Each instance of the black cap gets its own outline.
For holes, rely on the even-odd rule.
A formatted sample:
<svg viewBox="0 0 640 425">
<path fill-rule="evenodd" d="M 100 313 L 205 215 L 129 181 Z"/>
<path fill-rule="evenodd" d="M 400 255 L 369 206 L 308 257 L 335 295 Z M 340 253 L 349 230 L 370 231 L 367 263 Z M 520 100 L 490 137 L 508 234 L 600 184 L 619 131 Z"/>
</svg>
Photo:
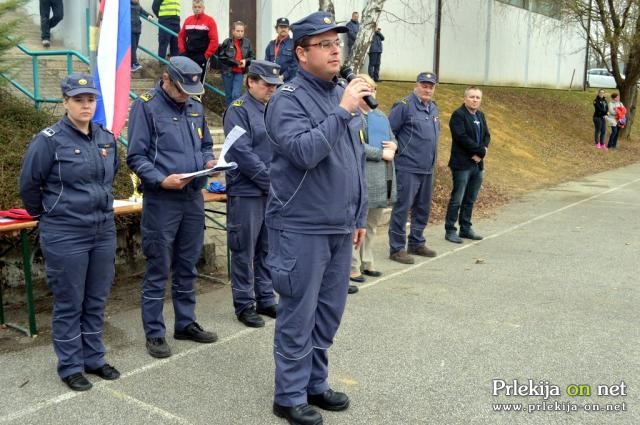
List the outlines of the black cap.
<svg viewBox="0 0 640 425">
<path fill-rule="evenodd" d="M 276 27 L 280 26 L 284 26 L 289 27 L 289 21 L 287 18 L 283 17 L 279 18 L 278 18 L 276 22 Z"/>
<path fill-rule="evenodd" d="M 200 75 L 202 74 L 202 70 L 199 65 L 189 58 L 184 56 L 174 56 L 169 59 L 169 64 L 167 68 L 167 72 L 171 78 L 183 92 L 189 95 L 200 95 L 204 93 L 204 88 L 200 80 Z"/>
<path fill-rule="evenodd" d="M 250 63 L 248 70 L 248 73 L 256 74 L 257 75 L 266 82 L 270 84 L 280 85 L 284 83 L 280 77 L 280 65 L 269 61 L 261 60 L 255 60 Z"/>
<path fill-rule="evenodd" d="M 73 73 L 62 80 L 61 85 L 62 95 L 72 97 L 81 94 L 88 94 L 101 95 L 100 91 L 96 87 L 93 77 L 89 74 L 83 73 Z"/>
<path fill-rule="evenodd" d="M 315 35 L 334 30 L 340 33 L 344 33 L 348 32 L 348 28 L 346 26 L 336 25 L 333 17 L 330 13 L 323 11 L 319 11 L 313 13 L 298 21 L 292 24 L 293 38 L 294 45 L 302 37 Z"/>
</svg>

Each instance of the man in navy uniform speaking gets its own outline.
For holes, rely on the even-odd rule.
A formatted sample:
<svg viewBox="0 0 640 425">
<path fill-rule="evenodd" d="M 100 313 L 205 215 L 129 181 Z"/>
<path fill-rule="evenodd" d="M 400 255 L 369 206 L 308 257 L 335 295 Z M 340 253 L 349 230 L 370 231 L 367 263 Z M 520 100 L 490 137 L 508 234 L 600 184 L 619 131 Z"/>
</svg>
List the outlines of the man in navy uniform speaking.
<svg viewBox="0 0 640 425">
<path fill-rule="evenodd" d="M 265 219 L 269 235 L 269 251 L 267 262 L 271 269 L 274 288 L 279 294 L 274 340 L 275 384 L 274 414 L 285 418 L 292 424 L 322 424 L 322 416 L 310 404 L 326 410 L 339 411 L 350 406 L 347 394 L 333 391 L 328 384 L 328 350 L 338 329 L 346 301 L 349 278 L 352 245 L 360 246 L 366 232 L 367 193 L 364 172 L 364 151 L 358 137 L 360 118 L 356 111 L 360 98 L 372 94 L 368 85 L 361 79 L 354 79 L 344 88 L 338 84 L 341 41 L 337 34 L 347 32 L 347 27 L 336 25 L 330 14 L 320 11 L 306 17 L 292 25 L 294 46 L 299 66 L 298 75 L 272 96 L 265 113 L 266 132 L 272 144 L 273 154 L 270 172 L 271 184 Z"/>
</svg>

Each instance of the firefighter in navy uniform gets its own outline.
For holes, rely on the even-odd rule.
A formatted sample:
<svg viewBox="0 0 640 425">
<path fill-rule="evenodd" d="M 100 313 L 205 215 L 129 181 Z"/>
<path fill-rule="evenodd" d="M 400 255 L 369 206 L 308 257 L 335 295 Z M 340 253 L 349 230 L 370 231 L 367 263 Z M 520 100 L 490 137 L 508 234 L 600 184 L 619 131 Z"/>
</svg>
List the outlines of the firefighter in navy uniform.
<svg viewBox="0 0 640 425">
<path fill-rule="evenodd" d="M 201 190 L 207 177 L 184 178 L 183 174 L 213 167 L 216 163 L 212 150 L 213 142 L 206 123 L 202 105 L 196 96 L 202 94 L 204 89 L 199 79 L 201 68 L 188 57 L 178 56 L 170 59 L 167 69 L 154 89 L 137 100 L 132 107 L 129 119 L 127 166 L 141 178 L 143 193 L 143 208 L 141 224 L 142 249 L 147 261 L 145 274 L 142 284 L 142 317 L 146 339 L 146 347 L 151 356 L 160 358 L 171 356 L 171 350 L 165 339 L 165 327 L 162 313 L 164 301 L 165 286 L 171 270 L 172 278 L 172 297 L 175 315 L 174 338 L 210 344 L 218 339 L 215 333 L 205 331 L 196 321 L 194 284 L 197 276 L 196 267 L 202 248 L 204 236 L 204 202 Z"/>
<path fill-rule="evenodd" d="M 293 41 L 289 36 L 289 20 L 285 17 L 277 19 L 275 28 L 277 32 L 277 37 L 269 42 L 265 50 L 265 60 L 277 63 L 281 67 L 280 70 L 284 83 L 290 81 L 296 74 L 298 66 L 293 47 Z"/>
<path fill-rule="evenodd" d="M 274 288 L 279 294 L 274 340 L 275 380 L 274 414 L 286 418 L 292 424 L 319 424 L 323 418 L 310 404 L 326 410 L 338 411 L 348 409 L 349 399 L 346 394 L 331 390 L 328 381 L 328 350 L 339 327 L 348 291 L 352 245 L 360 246 L 366 233 L 367 193 L 364 171 L 364 149 L 357 134 L 362 125 L 357 110 L 360 98 L 373 93 L 362 79 L 355 79 L 344 88 L 338 84 L 341 41 L 337 34 L 347 32 L 347 27 L 336 25 L 331 15 L 321 11 L 310 15 L 292 25 L 295 50 L 299 65 L 297 76 L 277 91 L 270 100 L 265 113 L 266 130 L 272 144 L 273 154 L 270 170 L 270 191 L 265 219 L 269 234 L 269 251 L 267 262 L 271 270 Z"/>
<path fill-rule="evenodd" d="M 238 164 L 238 169 L 226 172 L 227 194 L 227 220 L 228 244 L 231 251 L 231 281 L 234 306 L 236 315 L 241 322 L 250 327 L 262 327 L 265 323 L 259 314 L 276 317 L 276 302 L 269 270 L 265 262 L 268 250 L 268 236 L 264 218 L 267 196 L 269 192 L 269 168 L 272 154 L 270 143 L 265 134 L 264 115 L 265 105 L 282 81 L 279 74 L 280 66 L 272 62 L 256 60 L 250 64 L 246 80 L 247 93 L 235 100 L 225 113 L 223 120 L 225 133 L 229 134 L 235 127 L 246 131 L 230 148 L 225 156 L 225 161 L 232 161 Z"/>
<path fill-rule="evenodd" d="M 64 79 L 61 85 L 66 113 L 62 120 L 42 131 L 32 140 L 23 161 L 20 179 L 20 193 L 26 210 L 39 220 L 40 244 L 44 256 L 48 285 L 53 295 L 52 336 L 54 349 L 58 359 L 57 371 L 62 380 L 74 391 L 85 391 L 93 386 L 82 373 L 96 374 L 104 379 L 113 380 L 119 377 L 119 372 L 105 361 L 105 347 L 103 343 L 104 309 L 115 273 L 116 231 L 114 220 L 112 185 L 118 165 L 117 147 L 113 134 L 91 122 L 96 109 L 96 96 L 100 94 L 89 74 L 75 73 Z"/>
</svg>

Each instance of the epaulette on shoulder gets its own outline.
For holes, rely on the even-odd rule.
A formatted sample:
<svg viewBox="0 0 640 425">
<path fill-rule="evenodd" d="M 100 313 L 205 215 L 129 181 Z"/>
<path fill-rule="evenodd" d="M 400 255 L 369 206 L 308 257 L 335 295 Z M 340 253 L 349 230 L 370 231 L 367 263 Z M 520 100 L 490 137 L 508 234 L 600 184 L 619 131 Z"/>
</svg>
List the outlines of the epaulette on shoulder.
<svg viewBox="0 0 640 425">
<path fill-rule="evenodd" d="M 49 127 L 42 130 L 41 129 L 41 133 L 45 135 L 47 137 L 51 137 L 56 134 L 56 131 L 51 127 Z"/>
<path fill-rule="evenodd" d="M 284 92 L 294 92 L 296 89 L 296 87 L 290 84 L 283 84 L 280 90 Z"/>
<path fill-rule="evenodd" d="M 147 102 L 152 99 L 155 95 L 156 94 L 152 91 L 148 91 L 140 96 L 140 98 L 143 102 Z"/>
<path fill-rule="evenodd" d="M 199 103 L 202 103 L 202 101 L 201 97 L 197 95 L 194 95 L 190 97 L 195 101 Z"/>
<path fill-rule="evenodd" d="M 243 99 L 236 99 L 236 100 L 232 102 L 232 106 L 237 107 L 242 107 L 244 102 Z"/>
<path fill-rule="evenodd" d="M 409 98 L 411 97 L 407 96 L 403 98 L 399 101 L 403 104 L 408 104 L 409 100 Z"/>
</svg>

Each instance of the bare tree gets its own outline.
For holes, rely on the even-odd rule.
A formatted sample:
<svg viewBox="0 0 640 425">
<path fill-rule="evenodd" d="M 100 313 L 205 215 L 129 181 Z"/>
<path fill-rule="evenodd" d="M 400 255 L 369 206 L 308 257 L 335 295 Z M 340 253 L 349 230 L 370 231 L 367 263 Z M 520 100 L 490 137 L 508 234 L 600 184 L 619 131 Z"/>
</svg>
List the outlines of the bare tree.
<svg viewBox="0 0 640 425">
<path fill-rule="evenodd" d="M 565 19 L 576 23 L 583 29 L 589 45 L 599 62 L 603 63 L 614 76 L 620 95 L 621 101 L 628 107 L 629 117 L 624 134 L 628 135 L 633 123 L 637 105 L 637 84 L 640 77 L 640 0 L 561 0 L 562 15 Z"/>
<path fill-rule="evenodd" d="M 353 69 L 356 74 L 360 72 L 366 55 L 370 46 L 373 34 L 378 26 L 378 22 L 386 0 L 369 0 L 361 14 L 362 18 L 357 36 L 349 55 L 345 62 L 345 64 Z"/>
<path fill-rule="evenodd" d="M 335 8 L 333 3 L 332 0 L 319 0 L 319 10 L 327 11 L 328 12 L 333 16 L 335 17 Z"/>
</svg>

